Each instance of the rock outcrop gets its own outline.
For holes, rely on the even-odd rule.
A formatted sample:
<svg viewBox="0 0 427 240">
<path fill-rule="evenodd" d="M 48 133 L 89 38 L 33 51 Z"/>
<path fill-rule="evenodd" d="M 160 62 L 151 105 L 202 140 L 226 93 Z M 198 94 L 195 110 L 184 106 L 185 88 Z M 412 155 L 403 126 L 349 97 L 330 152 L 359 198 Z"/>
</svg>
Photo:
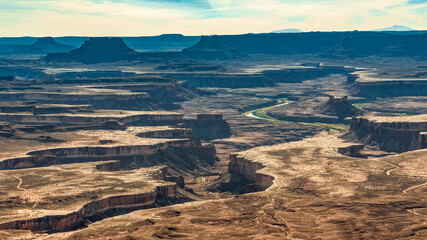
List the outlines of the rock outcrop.
<svg viewBox="0 0 427 240">
<path fill-rule="evenodd" d="M 116 171 L 120 170 L 120 161 L 114 160 L 115 161 L 110 161 L 106 162 L 96 165 L 96 169 L 100 171 Z"/>
<path fill-rule="evenodd" d="M 347 117 L 351 117 L 361 115 L 364 113 L 360 110 L 355 107 L 347 101 L 347 96 L 342 97 L 338 97 L 330 96 L 326 103 L 323 104 L 317 107 L 316 109 L 318 113 L 326 115 L 336 116 L 341 119 L 343 119 Z"/>
<path fill-rule="evenodd" d="M 361 152 L 364 148 L 364 145 L 360 144 L 358 145 L 353 145 L 346 147 L 342 147 L 338 148 L 338 153 L 348 156 L 355 157 L 364 157 L 361 153 Z"/>
<path fill-rule="evenodd" d="M 230 154 L 229 161 L 228 171 L 231 173 L 236 173 L 243 176 L 248 180 L 254 184 L 254 190 L 261 191 L 265 190 L 270 187 L 273 183 L 274 177 L 266 174 L 257 172 L 257 171 L 265 167 L 260 163 L 251 161 L 235 154 Z"/>
</svg>

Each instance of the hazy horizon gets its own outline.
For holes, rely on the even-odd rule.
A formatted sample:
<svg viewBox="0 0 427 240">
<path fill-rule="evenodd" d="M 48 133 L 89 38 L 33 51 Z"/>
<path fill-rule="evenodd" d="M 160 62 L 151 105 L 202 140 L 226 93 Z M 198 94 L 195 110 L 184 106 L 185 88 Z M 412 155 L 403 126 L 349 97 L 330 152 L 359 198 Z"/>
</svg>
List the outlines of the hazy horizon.
<svg viewBox="0 0 427 240">
<path fill-rule="evenodd" d="M 427 30 L 427 0 L 399 0 L 375 1 L 363 0 L 355 2 L 344 0 L 324 0 L 320 1 L 310 0 L 291 1 L 287 0 L 266 0 L 261 2 L 253 0 L 152 0 L 39 0 L 20 0 L 12 1 L 0 0 L 0 37 L 41 36 L 152 36 L 164 34 L 200 35 L 227 34 L 263 33 L 277 30 L 295 28 L 306 32 L 313 31 L 350 31 L 357 30 L 364 31 L 389 27 L 395 25 L 403 25 L 418 30 Z"/>
</svg>

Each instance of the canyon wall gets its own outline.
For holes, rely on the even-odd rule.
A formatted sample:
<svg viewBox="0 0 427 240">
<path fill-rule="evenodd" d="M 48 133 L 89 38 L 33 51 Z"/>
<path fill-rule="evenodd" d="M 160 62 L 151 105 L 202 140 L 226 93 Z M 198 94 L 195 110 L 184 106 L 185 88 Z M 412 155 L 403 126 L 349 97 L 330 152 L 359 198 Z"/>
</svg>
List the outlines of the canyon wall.
<svg viewBox="0 0 427 240">
<path fill-rule="evenodd" d="M 242 157 L 240 157 L 236 154 L 230 154 L 230 160 L 228 170 L 231 173 L 236 173 L 245 177 L 249 181 L 254 183 L 255 191 L 261 191 L 265 190 L 270 187 L 273 183 L 274 177 L 269 175 L 256 172 L 265 167 L 260 163 L 251 161 Z"/>
<path fill-rule="evenodd" d="M 150 94 L 144 93 L 115 94 L 111 93 L 87 94 L 64 94 L 58 93 L 28 92 L 2 92 L 0 95 L 0 101 L 37 101 L 38 103 L 55 104 L 63 104 L 80 105 L 89 104 L 99 109 L 109 109 L 132 110 L 152 110 L 154 104 L 152 103 Z"/>
<path fill-rule="evenodd" d="M 57 164 L 57 157 L 53 155 L 51 155 L 45 154 L 47 155 L 36 156 L 22 157 L 18 158 L 14 158 L 2 160 L 0 162 L 0 169 L 4 170 L 5 169 L 11 169 L 28 168 L 37 167 L 48 166 Z"/>
<path fill-rule="evenodd" d="M 0 114 L 0 121 L 3 121 L 15 123 L 27 123 L 50 124 L 102 124 L 111 121 L 118 121 L 122 123 L 128 124 L 132 124 L 136 122 L 142 123 L 147 122 L 159 122 L 159 124 L 166 122 L 174 123 L 183 119 L 183 114 L 141 114 L 135 113 L 134 115 L 114 116 L 96 116 L 96 114 L 78 115 L 80 114 L 72 115 L 64 115 L 60 114 L 56 115 L 48 114 L 50 115 L 39 115 L 25 114 L 19 113 L 21 114 Z"/>
<path fill-rule="evenodd" d="M 427 79 L 411 80 L 392 80 L 388 81 L 382 80 L 375 81 L 375 79 L 371 81 L 358 81 L 356 80 L 353 86 L 353 90 L 356 95 L 370 98 L 383 97 L 411 96 L 427 96 Z"/>
<path fill-rule="evenodd" d="M 187 169 L 193 169 L 202 164 L 213 164 L 217 159 L 215 146 L 209 143 L 203 144 L 197 141 L 196 142 L 191 139 L 184 139 L 182 140 L 176 140 L 158 144 L 148 145 L 120 146 L 104 146 L 64 148 L 49 149 L 34 151 L 27 153 L 28 156 L 8 159 L 4 159 L 0 161 L 0 169 L 15 169 L 48 166 L 56 164 L 65 164 L 86 162 L 118 160 L 119 164 L 118 167 L 106 165 L 99 166 L 100 170 L 106 170 L 119 168 L 124 169 L 129 169 L 155 166 L 167 161 Z"/>
<path fill-rule="evenodd" d="M 7 229 L 28 230 L 39 233 L 42 232 L 67 231 L 82 227 L 85 225 L 87 220 L 94 217 L 97 219 L 110 215 L 114 216 L 119 214 L 121 209 L 133 210 L 156 207 L 156 200 L 162 197 L 172 198 L 176 197 L 176 185 L 155 187 L 152 192 L 128 195 L 113 196 L 90 202 L 84 205 L 77 211 L 64 215 L 46 216 L 39 218 L 8 222 L 0 224 L 0 229 Z"/>
<path fill-rule="evenodd" d="M 350 129 L 348 136 L 357 138 L 355 139 L 366 144 L 376 144 L 383 150 L 393 152 L 402 152 L 419 149 L 419 135 L 427 129 L 427 122 L 419 121 L 421 122 L 406 122 L 402 121 L 396 122 L 381 122 L 371 121 L 368 119 L 361 117 L 354 117 L 351 122 Z"/>
</svg>

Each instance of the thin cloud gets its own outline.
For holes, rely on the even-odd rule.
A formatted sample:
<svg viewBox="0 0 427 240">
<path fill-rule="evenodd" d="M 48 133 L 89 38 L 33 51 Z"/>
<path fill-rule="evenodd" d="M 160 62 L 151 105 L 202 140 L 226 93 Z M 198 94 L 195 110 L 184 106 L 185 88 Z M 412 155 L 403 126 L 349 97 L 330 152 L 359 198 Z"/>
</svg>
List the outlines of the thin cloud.
<svg viewBox="0 0 427 240">
<path fill-rule="evenodd" d="M 412 0 L 410 5 L 407 0 L 391 0 L 383 1 L 361 0 L 356 1 L 338 0 L 262 0 L 212 0 L 208 1 L 182 0 L 39 0 L 0 0 L 0 27 L 2 36 L 15 36 L 30 35 L 39 36 L 54 35 L 127 36 L 156 35 L 166 33 L 180 33 L 188 35 L 215 34 L 232 34 L 269 32 L 278 29 L 295 28 L 307 31 L 325 31 L 368 30 L 388 27 L 394 25 L 404 25 L 417 29 L 427 29 L 427 25 L 425 12 L 421 11 L 427 4 L 419 3 L 419 0 Z"/>
<path fill-rule="evenodd" d="M 409 0 L 408 3 L 409 4 L 426 4 L 427 2 L 427 0 Z"/>
</svg>

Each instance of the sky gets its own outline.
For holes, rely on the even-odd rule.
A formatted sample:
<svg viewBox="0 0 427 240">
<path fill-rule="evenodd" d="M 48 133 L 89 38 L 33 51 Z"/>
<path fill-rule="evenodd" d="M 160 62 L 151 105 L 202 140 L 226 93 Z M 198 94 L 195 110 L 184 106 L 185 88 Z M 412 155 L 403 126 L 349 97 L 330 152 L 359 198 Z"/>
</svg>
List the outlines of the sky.
<svg viewBox="0 0 427 240">
<path fill-rule="evenodd" d="M 370 30 L 389 27 L 393 25 L 402 25 L 421 30 L 427 30 L 427 0 L 0 0 L 0 36 L 148 36 L 175 33 L 190 35 L 261 33 L 283 29 L 294 28 L 306 31 L 337 31 Z"/>
</svg>

